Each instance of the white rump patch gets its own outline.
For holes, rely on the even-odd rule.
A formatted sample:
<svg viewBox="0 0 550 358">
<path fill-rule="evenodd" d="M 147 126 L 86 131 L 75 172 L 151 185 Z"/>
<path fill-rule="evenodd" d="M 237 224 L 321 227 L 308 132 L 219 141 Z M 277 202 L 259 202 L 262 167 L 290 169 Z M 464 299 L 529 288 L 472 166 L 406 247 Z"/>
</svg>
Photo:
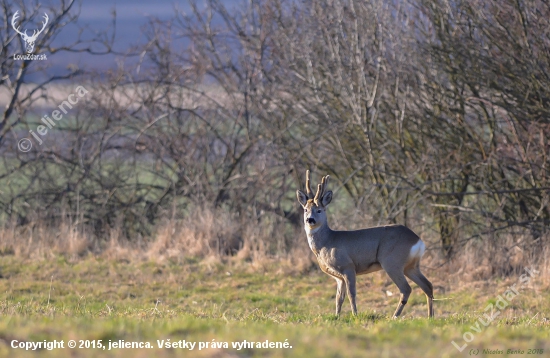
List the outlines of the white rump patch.
<svg viewBox="0 0 550 358">
<path fill-rule="evenodd" d="M 411 259 L 416 258 L 420 259 L 423 255 L 425 251 L 425 245 L 422 240 L 420 240 L 413 246 L 412 246 L 410 251 L 409 258 Z"/>
</svg>

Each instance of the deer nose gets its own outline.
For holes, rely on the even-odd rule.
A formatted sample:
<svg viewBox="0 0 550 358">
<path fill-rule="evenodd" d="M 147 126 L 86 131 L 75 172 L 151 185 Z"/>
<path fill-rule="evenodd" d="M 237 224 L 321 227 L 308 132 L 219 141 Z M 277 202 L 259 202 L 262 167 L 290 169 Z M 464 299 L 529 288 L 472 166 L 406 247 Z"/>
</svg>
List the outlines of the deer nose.
<svg viewBox="0 0 550 358">
<path fill-rule="evenodd" d="M 315 219 L 311 218 L 309 218 L 306 220 L 308 224 L 312 224 L 312 225 L 316 223 Z"/>
</svg>

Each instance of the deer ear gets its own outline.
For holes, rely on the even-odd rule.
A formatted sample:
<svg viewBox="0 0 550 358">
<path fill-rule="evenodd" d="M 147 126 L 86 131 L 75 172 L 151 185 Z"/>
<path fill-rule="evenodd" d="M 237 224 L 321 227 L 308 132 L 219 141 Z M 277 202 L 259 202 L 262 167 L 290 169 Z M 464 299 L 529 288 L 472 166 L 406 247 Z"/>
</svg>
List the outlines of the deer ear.
<svg viewBox="0 0 550 358">
<path fill-rule="evenodd" d="M 333 193 L 332 191 L 327 191 L 323 196 L 321 201 L 321 205 L 324 207 L 325 207 L 332 201 Z"/>
<path fill-rule="evenodd" d="M 308 198 L 306 194 L 302 191 L 301 190 L 297 190 L 296 192 L 297 198 L 300 204 L 301 204 L 304 208 L 307 203 Z"/>
</svg>

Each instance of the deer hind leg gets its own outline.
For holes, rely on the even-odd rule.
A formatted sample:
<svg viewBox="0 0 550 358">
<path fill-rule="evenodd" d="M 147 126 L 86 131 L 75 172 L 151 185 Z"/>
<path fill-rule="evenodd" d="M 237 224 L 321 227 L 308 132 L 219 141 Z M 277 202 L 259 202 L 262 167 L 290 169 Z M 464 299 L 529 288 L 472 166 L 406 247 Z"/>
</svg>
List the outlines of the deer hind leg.
<svg viewBox="0 0 550 358">
<path fill-rule="evenodd" d="M 343 279 L 334 277 L 337 283 L 336 302 L 336 314 L 338 317 L 341 311 L 341 308 L 345 298 L 346 292 L 346 287 L 345 282 Z"/>
<path fill-rule="evenodd" d="M 386 271 L 392 280 L 397 286 L 399 289 L 401 294 L 400 301 L 396 310 L 393 316 L 393 318 L 399 317 L 403 310 L 407 302 L 412 290 L 405 277 L 403 271 L 399 270 L 386 270 Z"/>
<path fill-rule="evenodd" d="M 426 294 L 428 307 L 428 314 L 429 318 L 434 318 L 433 303 L 433 287 L 430 281 L 422 274 L 418 265 L 417 265 L 405 271 L 405 275 L 419 286 L 424 292 Z"/>
<path fill-rule="evenodd" d="M 356 275 L 355 271 L 350 269 L 343 272 L 343 274 L 344 282 L 347 288 L 347 292 L 349 299 L 352 311 L 354 315 L 357 315 L 356 300 Z"/>
</svg>

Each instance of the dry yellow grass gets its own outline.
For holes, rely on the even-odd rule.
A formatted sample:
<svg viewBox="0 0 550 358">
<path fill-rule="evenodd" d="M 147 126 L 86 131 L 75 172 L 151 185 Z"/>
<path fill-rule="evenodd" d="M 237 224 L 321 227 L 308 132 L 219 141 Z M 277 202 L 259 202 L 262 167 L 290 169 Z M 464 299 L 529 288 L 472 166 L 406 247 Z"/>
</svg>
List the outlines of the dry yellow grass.
<svg viewBox="0 0 550 358">
<path fill-rule="evenodd" d="M 11 348 L 11 341 L 61 340 L 132 341 L 152 342 L 154 349 L 81 350 L 61 349 L 41 352 L 47 356 L 170 356 L 187 353 L 193 356 L 217 357 L 234 356 L 328 356 L 351 357 L 408 356 L 445 357 L 462 356 L 470 349 L 484 350 L 533 349 L 548 351 L 550 310 L 547 304 L 550 284 L 547 251 L 537 256 L 533 250 L 515 248 L 512 239 L 503 240 L 502 257 L 489 256 L 495 248 L 471 242 L 448 263 L 433 249 L 427 252 L 422 269 L 434 285 L 436 300 L 434 321 L 427 321 L 425 298 L 415 285 L 402 320 L 393 321 L 389 318 L 397 303 L 398 291 L 386 274 L 381 272 L 359 277 L 357 301 L 360 316 L 351 317 L 347 301 L 341 319 L 334 317 L 334 282 L 319 270 L 301 229 L 295 229 L 296 242 L 285 248 L 279 235 L 280 223 L 274 221 L 270 226 L 260 227 L 252 222 L 238 221 L 228 213 L 203 208 L 194 211 L 185 219 L 165 220 L 150 239 L 132 243 L 123 238 L 121 224 L 109 229 L 105 238 L 100 240 L 77 224 L 67 221 L 56 227 L 39 221 L 27 226 L 6 225 L 0 228 L 0 251 L 3 255 L 0 275 L 0 356 L 30 356 L 34 353 Z M 291 342 L 293 349 L 207 349 L 191 352 L 158 348 L 156 342 L 168 338 L 174 341 L 212 342 L 272 341 Z M 517 281 L 527 265 L 541 271 L 501 313 L 490 325 L 476 328 L 487 307 L 498 305 L 498 297 Z M 467 343 L 467 351 L 459 352 L 453 341 L 461 348 Z M 433 247 L 436 241 L 423 237 Z"/>
<path fill-rule="evenodd" d="M 302 229 L 285 226 L 276 220 L 263 227 L 252 221 L 237 219 L 225 211 L 202 207 L 194 210 L 184 219 L 165 219 L 158 226 L 151 238 L 130 241 L 123 236 L 120 224 L 107 229 L 106 238 L 98 238 L 82 225 L 66 220 L 55 226 L 43 221 L 37 221 L 24 226 L 18 226 L 13 222 L 0 226 L 0 252 L 6 255 L 12 255 L 18 258 L 47 259 L 62 255 L 73 261 L 89 256 L 128 260 L 183 263 L 190 259 L 213 263 L 222 263 L 243 261 L 258 269 L 277 263 L 282 272 L 302 272 L 316 266 L 316 262 L 307 245 L 305 234 Z M 498 242 L 472 241 L 465 244 L 452 259 L 448 260 L 441 255 L 436 238 L 420 233 L 429 248 L 422 262 L 427 275 L 432 280 L 439 278 L 461 285 L 481 280 L 517 275 L 526 266 L 542 267 L 544 280 L 548 280 L 548 237 L 542 237 L 529 245 L 524 244 L 532 239 L 527 235 L 520 239 L 509 237 L 501 238 Z M 295 240 L 285 244 L 281 229 L 293 230 L 290 235 Z M 339 226 L 337 217 L 335 226 Z"/>
</svg>

